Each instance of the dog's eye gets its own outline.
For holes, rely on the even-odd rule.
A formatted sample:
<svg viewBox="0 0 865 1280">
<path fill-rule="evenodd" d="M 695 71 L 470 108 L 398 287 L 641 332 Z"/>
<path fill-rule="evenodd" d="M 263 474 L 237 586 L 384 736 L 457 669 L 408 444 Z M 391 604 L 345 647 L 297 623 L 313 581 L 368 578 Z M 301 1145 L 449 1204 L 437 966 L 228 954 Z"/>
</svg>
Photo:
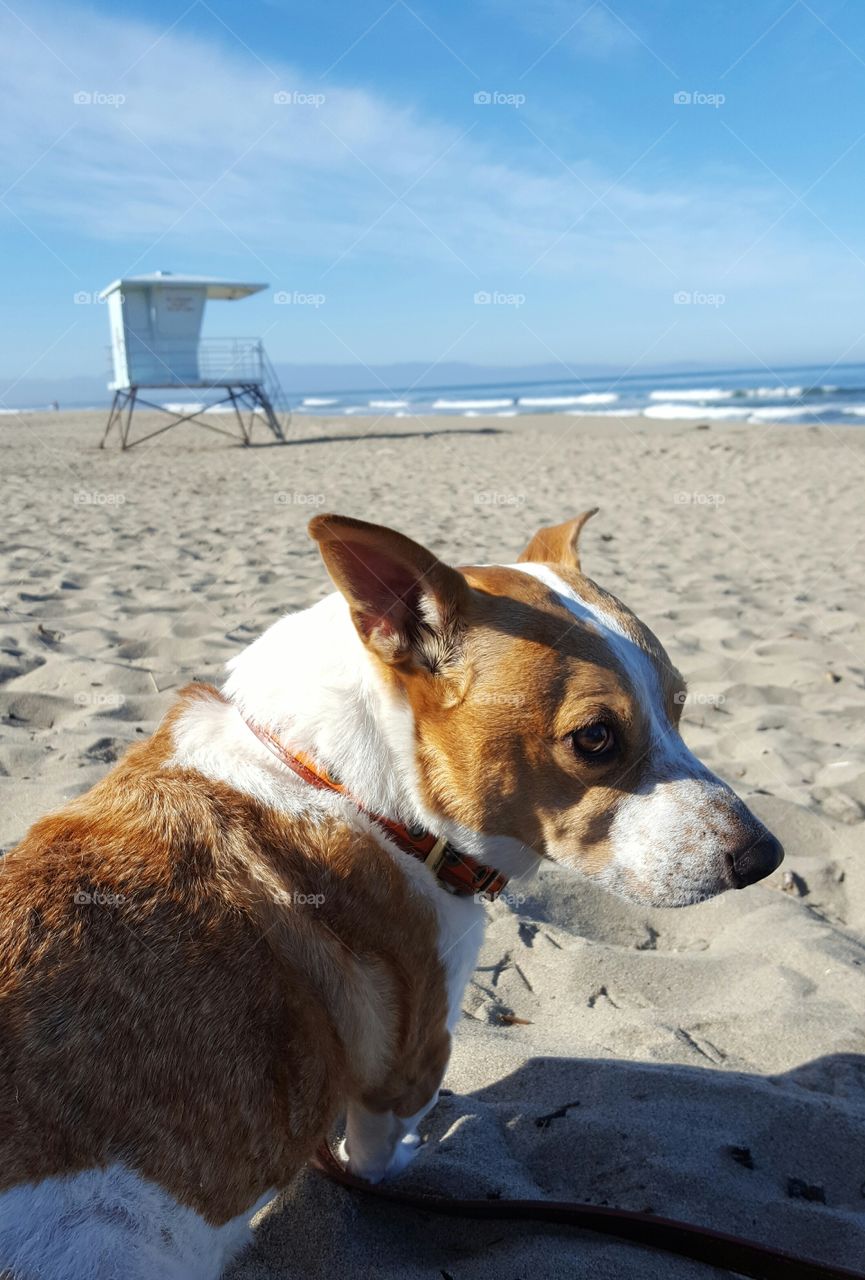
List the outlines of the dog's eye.
<svg viewBox="0 0 865 1280">
<path fill-rule="evenodd" d="M 598 721 L 572 732 L 571 739 L 574 750 L 579 755 L 593 760 L 597 760 L 610 754 L 616 748 L 616 735 L 611 726 L 603 722 Z"/>
</svg>

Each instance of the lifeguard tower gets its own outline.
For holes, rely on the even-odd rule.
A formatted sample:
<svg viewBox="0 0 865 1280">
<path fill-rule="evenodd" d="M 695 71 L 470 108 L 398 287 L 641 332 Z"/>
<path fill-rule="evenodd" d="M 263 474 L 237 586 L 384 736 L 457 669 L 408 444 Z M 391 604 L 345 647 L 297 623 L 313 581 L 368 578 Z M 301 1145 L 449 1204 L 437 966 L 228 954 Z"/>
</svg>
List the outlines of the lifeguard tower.
<svg viewBox="0 0 865 1280">
<path fill-rule="evenodd" d="M 116 426 L 122 450 L 189 421 L 237 440 L 237 433 L 213 421 L 217 411 L 230 414 L 233 408 L 243 444 L 249 445 L 256 416 L 260 416 L 278 441 L 285 439 L 275 406 L 285 404 L 280 386 L 259 338 L 200 338 L 206 302 L 212 299 L 236 301 L 266 289 L 266 284 L 238 282 L 208 277 L 158 272 L 115 280 L 99 295 L 108 305 L 114 378 L 108 387 L 115 393 L 100 448 Z M 160 404 L 141 398 L 142 389 L 167 388 L 184 391 L 217 390 L 225 394 L 208 404 Z M 132 441 L 130 437 L 134 409 L 140 405 L 169 414 L 171 421 Z"/>
</svg>

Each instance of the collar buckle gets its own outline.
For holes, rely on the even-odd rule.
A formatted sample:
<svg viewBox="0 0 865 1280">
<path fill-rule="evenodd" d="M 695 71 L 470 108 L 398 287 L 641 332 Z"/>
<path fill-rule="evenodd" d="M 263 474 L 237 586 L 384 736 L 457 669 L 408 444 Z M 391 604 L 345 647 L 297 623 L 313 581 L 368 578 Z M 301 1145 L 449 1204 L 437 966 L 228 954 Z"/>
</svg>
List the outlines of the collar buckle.
<svg viewBox="0 0 865 1280">
<path fill-rule="evenodd" d="M 436 838 L 422 827 L 404 825 L 368 811 L 363 805 L 348 793 L 342 784 L 305 756 L 292 754 L 270 731 L 243 717 L 252 733 L 299 778 L 316 788 L 329 790 L 344 795 L 394 843 L 405 853 L 423 862 L 433 873 L 444 887 L 456 895 L 480 897 L 492 901 L 499 895 L 507 882 L 507 878 L 496 870 L 459 851 L 444 837 Z"/>
</svg>

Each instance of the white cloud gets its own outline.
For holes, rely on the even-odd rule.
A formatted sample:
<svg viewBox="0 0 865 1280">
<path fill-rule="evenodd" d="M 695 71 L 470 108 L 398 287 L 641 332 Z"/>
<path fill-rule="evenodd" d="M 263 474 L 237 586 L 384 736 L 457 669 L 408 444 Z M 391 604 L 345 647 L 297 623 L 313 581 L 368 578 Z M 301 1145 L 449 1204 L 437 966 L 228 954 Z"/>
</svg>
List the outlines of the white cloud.
<svg viewBox="0 0 865 1280">
<path fill-rule="evenodd" d="M 535 34 L 541 55 L 548 49 L 557 47 L 584 56 L 603 58 L 640 48 L 640 41 L 632 28 L 611 8 L 601 0 L 536 0 L 529 6 L 518 0 L 490 0 L 497 10 L 508 12 L 519 25 Z"/>
<path fill-rule="evenodd" d="M 529 274 L 667 287 L 717 287 L 719 271 L 742 254 L 785 206 L 785 194 L 776 188 L 701 182 L 698 176 L 664 186 L 650 181 L 654 160 L 638 166 L 624 181 L 585 160 L 563 164 L 525 129 L 515 112 L 511 124 L 515 144 L 503 161 L 504 143 L 487 143 L 483 111 L 506 111 L 506 107 L 477 107 L 463 127 L 428 119 L 380 94 L 325 80 L 273 61 L 265 65 L 216 23 L 209 39 L 181 24 L 166 33 L 151 25 L 67 7 L 26 11 L 29 30 L 3 10 L 4 46 L 2 170 L 11 180 L 7 204 L 46 240 L 67 229 L 136 249 L 137 269 L 152 269 L 177 248 L 207 238 L 235 249 L 240 241 L 264 269 L 290 251 L 311 263 L 310 279 L 338 262 L 366 257 L 441 263 L 488 280 Z M 814 265 L 780 227 L 755 253 L 745 257 L 725 284 L 805 276 Z M 90 94 L 90 103 L 75 104 L 76 93 Z M 279 91 L 290 97 L 285 105 L 273 101 Z M 308 96 L 322 94 L 326 101 L 314 106 Z M 544 139 L 555 153 L 558 139 Z M 104 101 L 121 94 L 122 105 Z"/>
</svg>

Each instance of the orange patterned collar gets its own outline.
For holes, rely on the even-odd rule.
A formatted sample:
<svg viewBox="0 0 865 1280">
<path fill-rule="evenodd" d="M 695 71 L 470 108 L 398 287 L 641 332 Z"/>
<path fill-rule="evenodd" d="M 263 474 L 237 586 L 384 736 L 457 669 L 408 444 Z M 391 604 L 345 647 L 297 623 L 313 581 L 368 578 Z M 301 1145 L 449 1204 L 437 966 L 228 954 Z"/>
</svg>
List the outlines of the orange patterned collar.
<svg viewBox="0 0 865 1280">
<path fill-rule="evenodd" d="M 423 829 L 411 828 L 369 811 L 348 793 L 343 785 L 307 758 L 291 752 L 268 730 L 250 720 L 245 720 L 248 727 L 269 750 L 299 777 L 315 788 L 334 791 L 346 796 L 363 813 L 383 831 L 386 836 L 404 852 L 425 863 L 449 891 L 460 896 L 478 896 L 491 901 L 500 894 L 507 883 L 507 878 L 496 870 L 459 851 L 447 841 Z"/>
</svg>

